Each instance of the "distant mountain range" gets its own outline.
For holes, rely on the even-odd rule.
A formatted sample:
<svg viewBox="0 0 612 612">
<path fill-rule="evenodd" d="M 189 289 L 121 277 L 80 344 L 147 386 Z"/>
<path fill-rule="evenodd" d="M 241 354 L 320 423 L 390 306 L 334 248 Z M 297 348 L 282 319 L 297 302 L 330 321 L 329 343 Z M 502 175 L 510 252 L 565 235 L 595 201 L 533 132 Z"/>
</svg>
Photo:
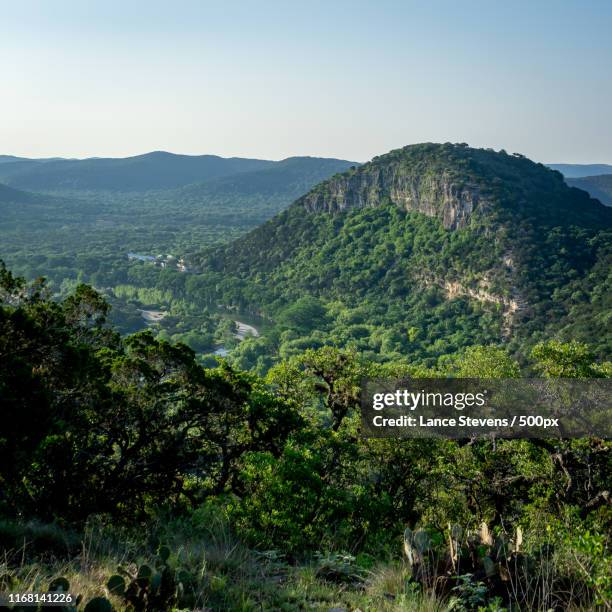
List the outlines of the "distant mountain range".
<svg viewBox="0 0 612 612">
<path fill-rule="evenodd" d="M 224 158 L 213 155 L 180 155 L 160 151 L 127 158 L 53 159 L 39 160 L 0 155 L 0 181 L 12 187 L 34 191 L 103 190 L 131 192 L 173 189 L 196 183 L 265 170 L 281 169 L 279 174 L 274 172 L 269 176 L 277 185 L 282 184 L 282 176 L 294 173 L 292 180 L 300 180 L 301 164 L 305 165 L 307 173 L 313 173 L 313 163 L 318 164 L 319 172 L 327 172 L 326 177 L 336 171 L 350 167 L 353 163 L 341 160 L 317 158 L 295 158 L 279 161 L 239 158 Z M 260 178 L 251 174 L 251 178 L 261 183 L 266 183 L 266 175 Z"/>
<path fill-rule="evenodd" d="M 108 191 L 135 192 L 189 188 L 180 194 L 190 199 L 212 194 L 231 193 L 246 195 L 251 193 L 272 194 L 285 193 L 295 199 L 315 184 L 336 172 L 341 172 L 358 163 L 344 160 L 313 157 L 293 157 L 278 161 L 244 158 L 225 158 L 214 155 L 183 155 L 160 151 L 140 155 L 122 158 L 102 158 L 71 159 L 56 157 L 35 159 L 10 155 L 0 155 L 0 183 L 19 189 L 33 191 Z M 606 204 L 611 205 L 611 197 L 607 188 L 608 180 L 592 179 L 601 175 L 612 175 L 612 164 L 575 164 L 559 163 L 547 165 L 563 174 L 569 184 L 585 190 Z M 586 180 L 576 182 L 578 178 Z"/>
<path fill-rule="evenodd" d="M 606 164 L 548 164 L 549 167 L 562 173 L 564 176 L 568 185 L 581 189 L 589 193 L 593 198 L 597 198 L 604 204 L 608 206 L 612 206 L 612 165 Z"/>
<path fill-rule="evenodd" d="M 591 196 L 598 199 L 604 204 L 608 206 L 612 206 L 612 173 L 593 176 L 589 176 L 565 180 L 570 185 L 587 191 Z"/>
<path fill-rule="evenodd" d="M 126 267 L 122 260 L 127 251 L 150 253 L 177 253 L 183 256 L 201 251 L 210 244 L 227 241 L 259 225 L 289 206 L 291 202 L 320 182 L 355 165 L 349 161 L 308 157 L 295 157 L 280 161 L 228 159 L 212 156 L 189 157 L 160 153 L 119 160 L 61 160 L 47 161 L 20 159 L 9 156 L 0 157 L 0 174 L 10 185 L 0 183 L 0 257 L 29 279 L 45 275 L 57 286 L 78 273 L 86 274 L 89 281 L 102 287 L 120 282 L 114 272 Z"/>
<path fill-rule="evenodd" d="M 21 157 L 10 155 L 0 155 L 0 164 L 6 163 L 19 162 L 36 162 L 38 163 L 42 162 L 60 160 L 65 159 L 60 157 L 46 158 L 29 158 Z"/>
<path fill-rule="evenodd" d="M 260 170 L 240 172 L 184 187 L 179 192 L 180 198 L 194 199 L 204 196 L 233 195 L 238 196 L 246 196 L 254 194 L 265 196 L 283 195 L 294 199 L 305 193 L 315 185 L 335 174 L 356 166 L 356 162 L 351 162 L 331 158 L 303 157 L 293 157 L 277 162 L 273 165 Z"/>
<path fill-rule="evenodd" d="M 558 164 L 547 164 L 547 166 L 562 173 L 567 179 L 574 178 L 583 177 L 606 174 L 612 174 L 612 165 L 606 164 L 569 164 L 562 163 Z"/>
<path fill-rule="evenodd" d="M 19 161 L 35 161 L 33 160 L 28 160 L 27 158 L 23 158 L 10 155 L 0 155 L 0 164 L 7 163 L 11 163 Z"/>
</svg>

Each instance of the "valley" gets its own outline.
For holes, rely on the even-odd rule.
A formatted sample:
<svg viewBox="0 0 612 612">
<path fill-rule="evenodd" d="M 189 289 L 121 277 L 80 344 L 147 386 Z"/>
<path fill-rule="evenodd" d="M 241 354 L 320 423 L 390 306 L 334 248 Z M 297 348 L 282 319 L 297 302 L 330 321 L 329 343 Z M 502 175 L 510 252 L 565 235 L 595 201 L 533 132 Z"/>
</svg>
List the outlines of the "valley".
<svg viewBox="0 0 612 612">
<path fill-rule="evenodd" d="M 609 442 L 601 439 L 369 439 L 359 418 L 362 381 L 415 378 L 610 378 L 612 209 L 565 183 L 561 174 L 518 155 L 458 145 L 424 143 L 392 151 L 365 164 L 302 157 L 263 165 L 237 172 L 170 189 L 144 189 L 143 180 L 155 167 L 156 187 L 174 185 L 173 174 L 159 169 L 160 155 L 133 161 L 139 170 L 131 177 L 120 162 L 73 164 L 38 162 L 0 190 L 1 256 L 24 280 L 0 264 L 0 398 L 7 415 L 0 441 L 1 580 L 15 588 L 44 590 L 68 584 L 84 596 L 85 610 L 179 610 L 442 610 L 457 605 L 456 610 L 599 609 L 609 594 Z M 483 427 L 488 423 L 467 414 L 450 419 L 413 414 L 406 419 L 378 416 L 374 426 Z M 524 574 L 525 567 L 546 569 L 546 576 Z"/>
<path fill-rule="evenodd" d="M 184 341 L 202 355 L 212 353 L 228 332 L 223 319 L 212 313 L 214 306 L 188 289 L 198 281 L 179 277 L 184 273 L 193 274 L 193 256 L 209 246 L 233 240 L 270 218 L 316 182 L 350 166 L 352 162 L 314 158 L 291 158 L 280 162 L 229 159 L 207 156 L 195 157 L 154 153 L 125 160 L 58 160 L 46 161 L 5 159 L 0 166 L 0 178 L 20 187 L 0 186 L 0 258 L 15 272 L 29 279 L 45 276 L 49 288 L 58 298 L 68 294 L 80 282 L 87 282 L 97 288 L 112 303 L 111 320 L 124 334 L 148 327 L 166 338 Z M 163 311 L 166 316 L 143 319 L 141 311 Z M 35 193 L 21 188 L 42 189 Z"/>
<path fill-rule="evenodd" d="M 350 347 L 383 361 L 407 355 L 427 365 L 474 342 L 503 343 L 517 351 L 521 343 L 514 330 L 543 330 L 550 323 L 541 308 L 557 311 L 554 324 L 565 337 L 578 336 L 599 346 L 600 355 L 610 351 L 606 336 L 585 328 L 590 293 L 605 301 L 606 295 L 580 280 L 592 268 L 588 283 L 604 281 L 606 255 L 584 250 L 585 240 L 573 227 L 597 240 L 593 224 L 609 232 L 609 214 L 570 190 L 563 191 L 561 176 L 523 158 L 453 146 L 420 145 L 384 155 L 361 167 L 349 162 L 302 157 L 276 162 L 153 154 L 137 157 L 126 166 L 115 160 L 60 163 L 5 161 L 0 168 L 0 177 L 13 183 L 0 192 L 2 257 L 12 270 L 30 279 L 46 276 L 50 290 L 60 298 L 82 281 L 93 285 L 112 303 L 111 320 L 124 334 L 147 328 L 166 339 L 185 342 L 205 360 L 220 347 L 238 366 L 264 373 L 278 359 L 329 344 Z M 219 304 L 273 321 L 264 335 L 253 334 L 236 344 L 235 331 L 216 311 Z M 543 189 L 550 190 L 539 209 L 515 211 L 496 203 L 515 196 L 502 189 L 513 190 L 528 202 Z M 523 280 L 543 268 L 556 271 L 544 284 L 556 287 L 557 302 L 542 302 L 548 289 Z M 519 223 L 539 223 L 551 238 L 534 237 L 529 229 L 514 237 Z M 558 259 L 557 247 L 576 254 L 574 262 Z M 203 182 L 177 186 L 177 182 L 199 178 L 210 176 Z M 21 190 L 34 185 L 47 191 L 36 193 Z M 503 175 L 506 187 L 492 186 Z M 563 210 L 563 198 L 576 203 Z M 125 168 L 137 165 L 130 179 Z M 579 274 L 567 285 L 571 270 Z M 572 295 L 572 306 L 563 295 Z"/>
<path fill-rule="evenodd" d="M 0 611 L 37 612 L 57 606 L 65 612 L 612 612 L 612 1 L 270 2 L 67 0 L 51 2 L 2 2 L 1 20 L 0 173 Z"/>
</svg>

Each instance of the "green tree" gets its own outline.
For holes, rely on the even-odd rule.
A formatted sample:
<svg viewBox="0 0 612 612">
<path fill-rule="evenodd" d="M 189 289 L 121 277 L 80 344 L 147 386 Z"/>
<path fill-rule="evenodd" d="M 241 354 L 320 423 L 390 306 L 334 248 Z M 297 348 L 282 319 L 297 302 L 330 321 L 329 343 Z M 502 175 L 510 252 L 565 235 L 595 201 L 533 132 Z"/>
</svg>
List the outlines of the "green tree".
<svg viewBox="0 0 612 612">
<path fill-rule="evenodd" d="M 601 377 L 603 373 L 594 362 L 594 355 L 586 344 L 575 341 L 564 343 L 557 340 L 551 340 L 539 343 L 532 349 L 531 356 L 536 361 L 535 369 L 547 377 L 586 378 Z"/>
</svg>

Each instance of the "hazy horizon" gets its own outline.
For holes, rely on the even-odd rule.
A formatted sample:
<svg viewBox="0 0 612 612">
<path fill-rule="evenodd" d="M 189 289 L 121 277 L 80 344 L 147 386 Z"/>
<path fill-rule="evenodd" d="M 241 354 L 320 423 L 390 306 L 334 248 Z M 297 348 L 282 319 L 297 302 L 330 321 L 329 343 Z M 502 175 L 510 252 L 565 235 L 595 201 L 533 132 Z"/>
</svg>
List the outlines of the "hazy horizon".
<svg viewBox="0 0 612 612">
<path fill-rule="evenodd" d="M 255 159 L 266 161 L 283 161 L 287 159 L 303 157 L 308 157 L 334 159 L 342 159 L 359 163 L 365 163 L 372 159 L 356 160 L 358 159 L 333 158 L 325 156 L 312 154 L 292 155 L 276 159 L 265 158 L 260 156 L 234 155 L 220 155 L 213 152 L 191 153 L 184 153 L 177 151 L 169 151 L 161 149 L 153 149 L 153 150 L 127 155 L 111 155 L 107 156 L 95 155 L 80 157 L 73 156 L 67 157 L 55 155 L 51 155 L 47 157 L 40 157 L 24 155 L 15 155 L 11 153 L 0 152 L 0 156 L 15 157 L 26 159 L 41 160 L 54 160 L 52 159 L 71 161 L 80 161 L 92 159 L 122 159 L 147 155 L 153 153 L 165 153 L 173 155 L 193 157 L 204 156 L 210 156 L 228 159 L 232 158 Z M 589 162 L 580 162 L 576 163 L 563 160 L 542 160 L 534 159 L 534 161 L 553 166 L 556 165 L 574 165 L 579 166 L 608 165 L 612 166 L 611 162 L 596 160 Z M 424 143 L 407 143 L 411 145 Z M 388 152 L 387 151 L 376 154 L 380 155 Z"/>
<path fill-rule="evenodd" d="M 191 155 L 206 154 L 276 160 L 305 155 L 362 161 L 414 142 L 466 142 L 475 147 L 503 148 L 546 163 L 612 163 L 612 81 L 606 77 L 612 65 L 612 4 L 604 0 L 492 3 L 484 0 L 419 2 L 313 2 L 300 7 L 277 1 L 216 3 L 185 0 L 174 3 L 111 0 L 91 3 L 63 0 L 54 3 L 27 0 L 3 3 L 0 43 L 5 94 L 0 100 L 0 141 L 3 153 L 24 157 L 127 157 L 157 150 Z"/>
</svg>

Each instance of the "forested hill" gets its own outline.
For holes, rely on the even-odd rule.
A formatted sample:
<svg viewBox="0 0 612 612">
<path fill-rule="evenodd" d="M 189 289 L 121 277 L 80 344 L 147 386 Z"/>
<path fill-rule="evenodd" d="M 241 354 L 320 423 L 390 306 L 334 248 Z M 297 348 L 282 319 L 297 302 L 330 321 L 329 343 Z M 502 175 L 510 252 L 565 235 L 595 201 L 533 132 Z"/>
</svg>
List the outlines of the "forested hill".
<svg viewBox="0 0 612 612">
<path fill-rule="evenodd" d="M 279 161 L 239 158 L 224 158 L 213 155 L 179 155 L 161 151 L 125 158 L 59 159 L 37 160 L 4 156 L 0 165 L 0 181 L 17 188 L 38 191 L 95 190 L 124 191 L 132 192 L 156 190 L 174 189 L 195 183 L 200 183 L 225 177 L 235 177 L 243 173 L 251 173 L 267 169 L 272 170 L 279 168 L 278 176 L 282 182 L 283 173 L 291 172 L 292 168 L 299 176 L 304 165 L 318 164 L 321 174 L 316 180 L 321 180 L 336 171 L 348 169 L 353 162 L 321 158 L 295 158 Z M 310 181 L 305 188 L 309 188 L 314 184 Z M 266 181 L 265 175 L 259 181 Z"/>
<path fill-rule="evenodd" d="M 591 196 L 598 199 L 604 204 L 608 206 L 612 206 L 612 173 L 610 174 L 600 175 L 577 178 L 567 180 L 568 184 L 587 191 Z"/>
<path fill-rule="evenodd" d="M 282 320 L 307 299 L 312 313 L 319 312 L 318 329 L 306 329 L 297 341 L 301 347 L 331 342 L 356 345 L 363 350 L 432 358 L 475 342 L 514 342 L 552 335 L 569 335 L 594 342 L 601 352 L 607 352 L 605 328 L 608 304 L 612 211 L 580 190 L 567 186 L 561 174 L 521 156 L 458 145 L 428 143 L 398 149 L 319 184 L 286 211 L 229 246 L 210 251 L 202 258 L 203 287 L 212 300 L 256 311 L 275 320 Z"/>
<path fill-rule="evenodd" d="M 273 166 L 253 171 L 237 173 L 185 187 L 179 193 L 179 197 L 190 199 L 199 197 L 203 195 L 226 195 L 245 196 L 256 194 L 263 196 L 292 195 L 294 199 L 310 190 L 313 186 L 335 174 L 357 166 L 356 162 L 330 158 L 306 157 L 292 157 L 274 163 Z"/>
<path fill-rule="evenodd" d="M 40 160 L 21 160 L 5 163 L 0 166 L 0 179 L 6 183 L 19 188 L 34 190 L 63 190 L 72 189 L 133 191 L 176 188 L 187 184 L 240 172 L 256 170 L 275 165 L 273 161 L 237 158 L 224 158 L 213 155 L 190 156 L 158 151 L 125 158 L 107 158 Z"/>
<path fill-rule="evenodd" d="M 22 203 L 37 201 L 38 195 L 11 188 L 6 185 L 0 183 L 0 203 Z"/>
</svg>

